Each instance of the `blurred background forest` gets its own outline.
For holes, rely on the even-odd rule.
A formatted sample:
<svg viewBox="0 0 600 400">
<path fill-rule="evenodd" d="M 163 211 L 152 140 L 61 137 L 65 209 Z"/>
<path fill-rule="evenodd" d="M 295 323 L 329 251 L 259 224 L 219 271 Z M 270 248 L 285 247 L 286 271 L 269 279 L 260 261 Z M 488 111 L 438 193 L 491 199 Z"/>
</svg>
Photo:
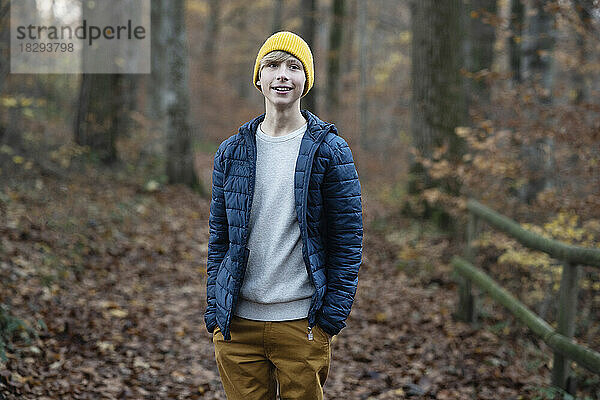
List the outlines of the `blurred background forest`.
<svg viewBox="0 0 600 400">
<path fill-rule="evenodd" d="M 220 142 L 237 132 L 238 126 L 264 111 L 263 97 L 252 85 L 252 70 L 259 47 L 271 33 L 285 29 L 299 34 L 311 45 L 315 60 L 315 85 L 301 106 L 335 124 L 352 149 L 362 186 L 365 229 L 364 260 L 356 302 L 347 329 L 334 341 L 332 371 L 325 389 L 327 398 L 358 399 L 432 398 L 443 399 L 524 399 L 567 398 L 600 399 L 600 377 L 573 363 L 571 394 L 550 385 L 552 351 L 505 310 L 482 295 L 478 296 L 479 318 L 475 325 L 458 321 L 453 315 L 459 297 L 449 258 L 464 252 L 467 222 L 466 201 L 471 197 L 544 237 L 590 248 L 600 248 L 600 5 L 598 0 L 257 0 L 152 0 L 151 74 L 10 74 L 10 1 L 0 0 L 0 399 L 135 398 L 225 398 L 218 380 L 210 339 L 203 326 L 210 191 L 213 155 Z M 513 239 L 484 227 L 477 244 L 477 264 L 550 324 L 555 327 L 562 262 L 524 248 Z M 582 266 L 574 339 L 600 352 L 600 274 L 598 268 Z M 59 6 L 79 7 L 76 0 L 18 0 L 44 15 L 60 18 Z"/>
</svg>

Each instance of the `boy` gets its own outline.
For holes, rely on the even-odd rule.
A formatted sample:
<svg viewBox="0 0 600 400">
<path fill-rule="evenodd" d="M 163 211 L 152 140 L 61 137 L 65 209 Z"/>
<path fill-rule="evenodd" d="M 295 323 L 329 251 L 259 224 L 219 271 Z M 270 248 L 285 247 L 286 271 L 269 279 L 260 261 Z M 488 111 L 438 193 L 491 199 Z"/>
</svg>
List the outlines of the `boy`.
<svg viewBox="0 0 600 400">
<path fill-rule="evenodd" d="M 331 338 L 344 327 L 355 296 L 362 253 L 362 214 L 361 189 L 351 152 L 345 140 L 339 136 L 334 125 L 324 122 L 308 111 L 300 109 L 300 100 L 312 87 L 314 80 L 313 58 L 309 46 L 298 36 L 290 32 L 278 32 L 267 39 L 257 55 L 252 82 L 264 94 L 265 113 L 240 127 L 239 132 L 222 143 L 215 154 L 209 224 L 210 231 L 207 267 L 207 305 L 205 320 L 208 331 L 212 332 L 218 369 L 228 399 L 275 399 L 278 391 L 282 399 L 323 399 L 322 387 L 329 371 Z"/>
</svg>

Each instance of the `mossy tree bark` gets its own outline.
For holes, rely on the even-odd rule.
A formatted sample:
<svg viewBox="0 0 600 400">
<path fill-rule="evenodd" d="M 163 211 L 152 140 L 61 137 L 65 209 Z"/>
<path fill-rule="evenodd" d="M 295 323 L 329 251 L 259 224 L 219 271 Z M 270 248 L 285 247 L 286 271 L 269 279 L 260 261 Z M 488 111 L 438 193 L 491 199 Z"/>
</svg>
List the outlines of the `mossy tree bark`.
<svg viewBox="0 0 600 400">
<path fill-rule="evenodd" d="M 168 63 L 168 73 L 166 77 L 167 103 L 166 107 L 167 117 L 167 159 L 166 172 L 169 183 L 182 183 L 204 194 L 204 190 L 195 171 L 193 161 L 193 147 L 192 132 L 189 122 L 189 93 L 188 54 L 185 21 L 185 0 L 172 0 L 162 16 L 167 19 L 169 38 L 166 52 Z"/>
<path fill-rule="evenodd" d="M 464 12 L 461 0 L 450 0 L 442 2 L 424 0 L 411 2 L 412 20 L 412 67 L 411 74 L 412 88 L 411 111 L 411 133 L 414 147 L 423 158 L 431 159 L 436 148 L 446 147 L 445 158 L 452 164 L 461 158 L 464 150 L 464 143 L 455 133 L 455 128 L 465 122 L 467 114 L 463 80 L 461 74 L 464 35 L 460 25 Z M 410 169 L 411 177 L 408 189 L 409 194 L 419 195 L 426 189 L 435 187 L 448 193 L 459 194 L 459 183 L 453 179 L 434 180 L 418 160 L 412 159 Z M 434 219 L 440 228 L 449 229 L 453 225 L 449 215 L 443 208 L 424 203 L 424 209 L 419 216 L 429 219 Z"/>
</svg>

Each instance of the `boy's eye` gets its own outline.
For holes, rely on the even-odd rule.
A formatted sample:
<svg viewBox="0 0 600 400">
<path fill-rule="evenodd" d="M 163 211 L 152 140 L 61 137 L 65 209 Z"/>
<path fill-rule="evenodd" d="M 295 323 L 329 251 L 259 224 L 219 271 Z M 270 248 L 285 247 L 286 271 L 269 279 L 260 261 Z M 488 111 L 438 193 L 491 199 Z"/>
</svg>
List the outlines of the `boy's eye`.
<svg viewBox="0 0 600 400">
<path fill-rule="evenodd" d="M 276 63 L 271 63 L 267 65 L 270 67 L 276 67 L 279 65 Z"/>
</svg>

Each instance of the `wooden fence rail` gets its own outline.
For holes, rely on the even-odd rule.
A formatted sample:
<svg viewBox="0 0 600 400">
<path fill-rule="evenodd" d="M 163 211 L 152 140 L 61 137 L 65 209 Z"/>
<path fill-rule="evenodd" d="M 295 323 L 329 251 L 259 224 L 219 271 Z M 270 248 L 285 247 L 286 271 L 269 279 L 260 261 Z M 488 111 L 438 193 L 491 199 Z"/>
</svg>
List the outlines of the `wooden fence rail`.
<svg viewBox="0 0 600 400">
<path fill-rule="evenodd" d="M 600 267 L 600 249 L 593 249 L 570 245 L 546 238 L 522 228 L 519 224 L 471 199 L 467 204 L 469 219 L 467 234 L 466 260 L 455 256 L 451 261 L 456 271 L 461 277 L 458 316 L 465 321 L 471 322 L 475 320 L 476 306 L 471 290 L 471 283 L 475 284 L 504 306 L 554 350 L 552 381 L 554 385 L 567 390 L 571 387 L 569 380 L 569 360 L 573 361 L 595 373 L 600 374 L 600 353 L 575 343 L 571 339 L 574 333 L 581 264 Z M 519 241 L 523 245 L 531 249 L 542 251 L 564 263 L 559 296 L 559 304 L 558 327 L 556 331 L 545 321 L 530 310 L 483 272 L 472 265 L 475 259 L 475 250 L 473 244 L 480 219 Z"/>
<path fill-rule="evenodd" d="M 523 228 L 516 222 L 502 215 L 474 200 L 470 199 L 467 203 L 467 208 L 469 212 L 488 223 L 499 230 L 516 239 L 523 245 L 531 249 L 544 252 L 556 259 L 575 264 L 579 264 L 596 267 L 600 267 L 600 249 L 587 248 L 579 246 L 566 244 L 552 239 L 546 238 L 538 234 L 529 231 Z"/>
</svg>

